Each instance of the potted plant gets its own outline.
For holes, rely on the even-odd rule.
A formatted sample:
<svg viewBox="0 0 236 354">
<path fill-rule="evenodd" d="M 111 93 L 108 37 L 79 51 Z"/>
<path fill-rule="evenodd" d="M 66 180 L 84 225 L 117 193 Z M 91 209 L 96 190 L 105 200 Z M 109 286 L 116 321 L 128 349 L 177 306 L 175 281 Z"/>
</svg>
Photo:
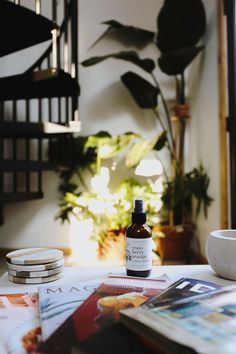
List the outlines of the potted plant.
<svg viewBox="0 0 236 354">
<path fill-rule="evenodd" d="M 124 24 L 114 20 L 103 22 L 108 27 L 104 33 L 98 40 L 100 40 L 109 33 L 116 41 L 125 38 L 134 47 L 138 48 L 151 45 L 157 50 L 158 57 L 141 59 L 137 50 L 126 50 L 116 53 L 110 53 L 106 55 L 92 57 L 80 63 L 86 67 L 97 64 L 110 58 L 127 61 L 142 69 L 146 76 L 150 75 L 150 80 L 146 80 L 143 76 L 132 71 L 128 71 L 121 76 L 122 81 L 140 108 L 151 110 L 154 117 L 158 120 L 160 127 L 160 134 L 158 139 L 151 139 L 147 142 L 134 142 L 126 162 L 129 167 L 136 166 L 145 153 L 151 150 L 160 151 L 163 147 L 169 151 L 169 166 L 165 170 L 165 186 L 162 198 L 163 203 L 162 214 L 162 226 L 160 230 L 162 236 L 159 240 L 159 251 L 164 258 L 179 258 L 188 250 L 191 237 L 195 230 L 195 217 L 202 209 L 207 217 L 207 209 L 213 200 L 208 194 L 209 178 L 201 163 L 190 171 L 187 171 L 184 157 L 186 126 L 190 120 L 189 105 L 187 98 L 185 72 L 189 65 L 205 47 L 197 44 L 206 31 L 206 18 L 204 6 L 201 0 L 185 0 L 177 1 L 165 0 L 157 18 L 157 31 L 154 32 Z M 175 96 L 175 102 L 171 105 L 166 99 L 160 83 L 155 74 L 156 58 L 160 70 L 174 80 L 173 88 Z M 172 249 L 167 249 L 167 244 L 172 244 Z"/>
<path fill-rule="evenodd" d="M 128 153 L 128 159 L 133 159 L 133 154 L 129 155 L 132 142 L 141 142 L 141 146 L 145 140 L 139 135 L 132 133 L 127 133 L 112 136 L 106 132 L 100 132 L 96 134 L 88 136 L 70 136 L 52 139 L 50 145 L 49 150 L 50 160 L 57 165 L 60 173 L 60 181 L 59 189 L 61 193 L 61 200 L 56 218 L 61 220 L 63 224 L 66 221 L 70 222 L 72 214 L 79 221 L 90 219 L 93 223 L 93 229 L 90 238 L 98 244 L 98 259 L 103 260 L 124 261 L 125 257 L 125 231 L 131 221 L 131 214 L 133 207 L 133 199 L 142 196 L 145 198 L 145 205 L 148 216 L 148 222 L 151 227 L 157 224 L 157 215 L 162 205 L 161 200 L 162 193 L 158 183 L 158 177 L 160 173 L 156 170 L 154 180 L 150 177 L 135 177 L 132 169 L 127 170 L 131 173 L 125 178 L 123 177 L 110 187 L 114 175 L 119 174 L 120 169 L 126 168 L 125 159 Z M 158 141 L 158 136 L 152 140 Z"/>
</svg>

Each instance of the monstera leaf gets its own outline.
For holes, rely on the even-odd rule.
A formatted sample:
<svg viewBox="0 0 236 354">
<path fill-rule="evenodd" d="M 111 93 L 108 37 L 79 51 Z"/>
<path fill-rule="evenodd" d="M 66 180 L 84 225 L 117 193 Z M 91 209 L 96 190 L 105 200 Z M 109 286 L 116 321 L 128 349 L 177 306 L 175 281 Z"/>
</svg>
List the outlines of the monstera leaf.
<svg viewBox="0 0 236 354">
<path fill-rule="evenodd" d="M 165 0 L 157 18 L 157 26 L 158 30 L 156 43 L 161 52 L 172 52 L 182 48 L 190 47 L 194 47 L 198 42 L 205 32 L 206 28 L 206 18 L 204 6 L 201 0 Z"/>
<path fill-rule="evenodd" d="M 128 72 L 121 76 L 121 79 L 124 84 L 130 92 L 136 102 L 140 108 L 149 109 L 154 109 L 157 105 L 159 90 L 157 87 L 155 87 L 147 81 L 140 76 L 132 72 Z"/>
<path fill-rule="evenodd" d="M 92 57 L 82 62 L 81 64 L 86 67 L 94 65 L 99 63 L 105 60 L 110 58 L 123 60 L 128 61 L 138 66 L 148 73 L 150 73 L 154 70 L 155 66 L 155 62 L 151 59 L 140 59 L 139 55 L 134 51 L 122 51 L 118 53 L 114 53 L 102 56 L 98 56 Z"/>
<path fill-rule="evenodd" d="M 164 53 L 161 56 L 158 60 L 158 63 L 160 68 L 165 74 L 170 75 L 175 75 L 182 74 L 187 66 L 191 63 L 198 54 L 198 53 L 204 49 L 204 46 L 200 46 L 198 47 L 184 48 L 174 52 Z"/>
<path fill-rule="evenodd" d="M 140 49 L 143 48 L 151 42 L 153 42 L 155 34 L 154 32 L 144 29 L 128 25 L 124 25 L 119 22 L 115 20 L 108 20 L 101 23 L 109 26 L 108 27 L 101 35 L 90 47 L 91 48 L 95 46 L 98 42 L 108 35 L 120 42 Z"/>
</svg>

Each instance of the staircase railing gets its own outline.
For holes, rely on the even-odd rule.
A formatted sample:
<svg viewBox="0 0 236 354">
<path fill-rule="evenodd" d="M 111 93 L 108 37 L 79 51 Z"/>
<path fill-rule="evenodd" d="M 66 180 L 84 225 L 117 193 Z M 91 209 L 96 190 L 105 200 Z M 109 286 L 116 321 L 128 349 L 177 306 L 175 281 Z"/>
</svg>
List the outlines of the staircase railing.
<svg viewBox="0 0 236 354">
<path fill-rule="evenodd" d="M 0 206 L 9 203 L 34 199 L 43 197 L 42 171 L 55 168 L 47 158 L 48 142 L 57 134 L 69 134 L 80 131 L 80 123 L 78 111 L 79 103 L 78 68 L 78 0 L 63 0 L 62 19 L 61 25 L 57 24 L 59 16 L 56 0 L 51 0 L 51 20 L 55 25 L 52 31 L 52 39 L 50 44 L 39 58 L 22 74 L 4 78 L 0 78 Z M 43 16 L 42 11 L 42 5 L 40 0 L 35 0 L 35 14 Z M 22 8 L 19 0 L 15 0 L 14 5 Z M 9 114 L 9 102 L 12 102 L 12 108 Z M 1 82 L 5 89 L 1 91 Z"/>
</svg>

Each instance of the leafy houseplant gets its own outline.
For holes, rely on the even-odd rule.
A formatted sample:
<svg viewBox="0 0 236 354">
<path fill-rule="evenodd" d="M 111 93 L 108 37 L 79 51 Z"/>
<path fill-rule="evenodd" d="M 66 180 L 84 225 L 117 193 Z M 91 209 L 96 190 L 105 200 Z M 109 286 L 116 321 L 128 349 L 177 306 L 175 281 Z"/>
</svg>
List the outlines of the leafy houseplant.
<svg viewBox="0 0 236 354">
<path fill-rule="evenodd" d="M 125 253 L 125 230 L 130 223 L 130 217 L 133 206 L 133 198 L 143 196 L 145 200 L 146 209 L 148 213 L 148 222 L 151 227 L 157 224 L 157 214 L 161 206 L 161 196 L 160 181 L 147 178 L 139 180 L 132 175 L 121 181 L 113 188 L 109 186 L 109 174 L 115 169 L 115 165 L 119 162 L 121 166 L 124 165 L 122 153 L 128 153 L 128 159 L 132 159 L 129 153 L 130 146 L 133 141 L 139 142 L 143 141 L 142 137 L 132 133 L 127 133 L 122 135 L 112 136 L 106 132 L 99 132 L 98 134 L 89 136 L 67 137 L 52 140 L 49 151 L 50 155 L 50 160 L 60 167 L 60 173 L 61 183 L 59 188 L 62 194 L 62 200 L 60 204 L 60 208 L 56 218 L 62 221 L 70 221 L 71 215 L 75 216 L 78 221 L 82 220 L 91 219 L 93 222 L 93 231 L 91 238 L 98 243 L 99 259 L 115 258 L 124 259 Z M 104 168 L 105 162 L 113 159 L 112 169 Z M 91 186 L 87 183 L 90 182 Z"/>
<path fill-rule="evenodd" d="M 207 217 L 207 209 L 211 203 L 212 199 L 208 194 L 209 178 L 202 164 L 186 172 L 184 155 L 185 145 L 186 125 L 189 120 L 189 105 L 186 95 L 186 85 L 185 72 L 188 66 L 203 49 L 204 45 L 196 45 L 205 33 L 206 25 L 206 18 L 204 6 L 201 0 L 165 0 L 157 18 L 157 32 L 148 31 L 144 29 L 122 24 L 114 19 L 102 23 L 109 26 L 96 43 L 108 34 L 118 41 L 124 39 L 136 48 L 153 45 L 158 54 L 157 63 L 162 72 L 174 79 L 175 102 L 173 108 L 167 101 L 158 79 L 155 74 L 156 62 L 153 58 L 141 58 L 138 52 L 134 50 L 128 50 L 101 56 L 97 56 L 84 60 L 81 64 L 86 67 L 97 64 L 110 58 L 130 62 L 150 76 L 150 81 L 133 71 L 128 71 L 121 76 L 121 80 L 128 90 L 137 104 L 142 109 L 149 109 L 154 117 L 158 120 L 161 130 L 158 141 L 149 144 L 150 150 L 161 150 L 164 146 L 169 152 L 169 168 L 165 172 L 165 188 L 162 199 L 164 204 L 163 213 L 164 221 L 169 225 L 182 225 L 193 221 L 193 199 L 196 200 L 196 216 L 202 208 Z M 139 142 L 133 145 L 133 152 L 138 149 Z M 133 166 L 139 162 L 137 157 Z M 138 156 L 141 160 L 143 154 Z M 148 149 L 143 152 L 147 153 Z"/>
</svg>

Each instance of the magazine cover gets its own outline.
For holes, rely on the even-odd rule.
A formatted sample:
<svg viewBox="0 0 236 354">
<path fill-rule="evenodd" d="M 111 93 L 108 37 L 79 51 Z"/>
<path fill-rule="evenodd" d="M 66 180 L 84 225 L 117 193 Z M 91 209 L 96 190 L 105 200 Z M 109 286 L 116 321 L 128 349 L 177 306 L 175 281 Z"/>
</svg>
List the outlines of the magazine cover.
<svg viewBox="0 0 236 354">
<path fill-rule="evenodd" d="M 41 339 L 40 335 L 41 333 L 38 306 L 38 297 L 37 293 L 21 293 L 17 294 L 8 294 L 0 295 L 0 349 L 1 354 L 7 353 L 8 354 L 25 354 L 33 352 L 37 347 Z"/>
<path fill-rule="evenodd" d="M 39 287 L 38 291 L 39 297 L 39 310 L 41 325 L 42 337 L 42 341 L 44 341 L 66 320 L 84 301 L 90 295 L 91 295 L 101 283 L 103 279 L 96 279 L 74 285 L 69 285 L 53 286 L 49 284 L 48 286 Z"/>
<path fill-rule="evenodd" d="M 105 327 L 119 319 L 119 312 L 122 308 L 135 307 L 140 305 L 156 294 L 170 285 L 170 281 L 165 276 L 156 279 L 119 276 L 109 276 L 97 289 L 94 293 L 90 295 L 76 311 L 43 343 L 38 347 L 38 352 L 47 353 L 70 353 L 72 349 L 78 347 L 78 344 L 97 331 Z"/>
<path fill-rule="evenodd" d="M 167 288 L 143 304 L 142 306 L 146 306 L 151 308 L 154 307 L 158 307 L 166 305 L 174 300 L 176 300 L 184 298 L 198 294 L 206 293 L 213 290 L 221 288 L 222 286 L 218 284 L 212 282 L 191 278 L 181 278 L 173 283 Z"/>
<path fill-rule="evenodd" d="M 182 345 L 192 349 L 201 354 L 234 354 L 236 346 L 236 285 L 233 285 L 209 292 L 205 294 L 198 295 L 175 301 L 163 307 L 155 308 L 141 307 L 134 309 L 121 310 L 121 322 L 138 334 L 144 335 L 159 349 L 162 342 L 163 346 L 170 349 Z"/>
</svg>

